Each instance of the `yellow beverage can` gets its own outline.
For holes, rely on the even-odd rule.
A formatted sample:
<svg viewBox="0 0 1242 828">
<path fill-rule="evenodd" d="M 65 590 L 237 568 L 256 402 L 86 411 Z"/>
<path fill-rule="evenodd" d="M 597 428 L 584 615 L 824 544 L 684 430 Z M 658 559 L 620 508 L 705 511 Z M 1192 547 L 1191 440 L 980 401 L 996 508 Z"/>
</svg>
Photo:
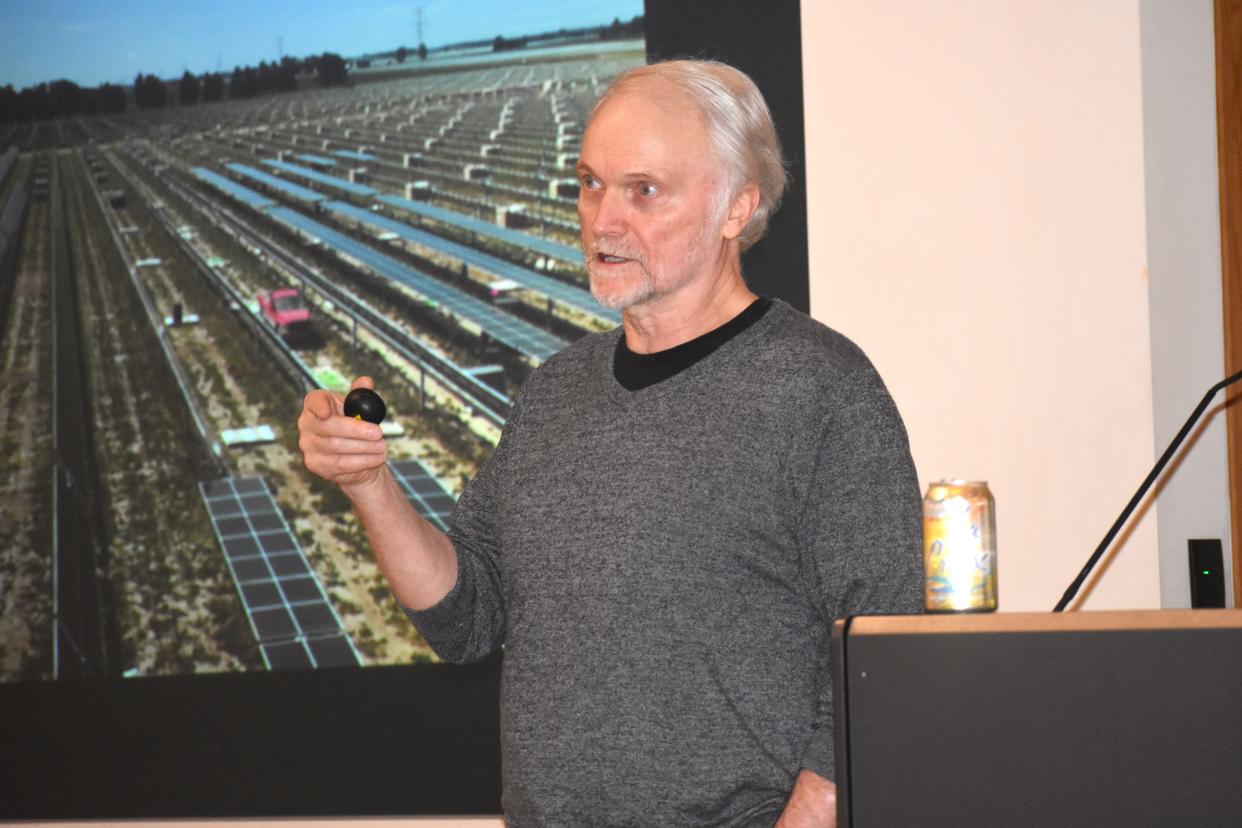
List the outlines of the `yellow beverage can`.
<svg viewBox="0 0 1242 828">
<path fill-rule="evenodd" d="M 923 501 L 924 527 L 925 607 L 930 612 L 994 612 L 998 606 L 995 516 L 994 499 L 986 483 L 957 480 L 942 480 L 931 484 Z"/>
</svg>

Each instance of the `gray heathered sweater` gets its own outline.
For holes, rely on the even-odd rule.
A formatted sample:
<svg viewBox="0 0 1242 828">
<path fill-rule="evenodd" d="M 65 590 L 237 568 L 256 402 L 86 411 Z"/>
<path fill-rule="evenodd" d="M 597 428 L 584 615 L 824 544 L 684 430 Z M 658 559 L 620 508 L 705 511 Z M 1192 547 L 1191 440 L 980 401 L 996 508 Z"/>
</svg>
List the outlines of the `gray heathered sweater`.
<svg viewBox="0 0 1242 828">
<path fill-rule="evenodd" d="M 611 361 L 620 330 L 584 338 L 548 361 L 525 383 L 496 452 L 461 496 L 450 533 L 460 559 L 458 582 L 440 604 L 410 616 L 433 649 L 450 662 L 476 659 L 505 644 L 502 690 L 503 803 L 510 826 L 772 826 L 801 767 L 833 777 L 829 636 L 832 620 L 844 613 L 911 613 L 922 605 L 920 499 L 904 428 L 885 387 L 864 354 L 849 341 L 778 300 L 761 319 L 691 367 L 649 388 L 629 393 L 614 380 Z"/>
</svg>

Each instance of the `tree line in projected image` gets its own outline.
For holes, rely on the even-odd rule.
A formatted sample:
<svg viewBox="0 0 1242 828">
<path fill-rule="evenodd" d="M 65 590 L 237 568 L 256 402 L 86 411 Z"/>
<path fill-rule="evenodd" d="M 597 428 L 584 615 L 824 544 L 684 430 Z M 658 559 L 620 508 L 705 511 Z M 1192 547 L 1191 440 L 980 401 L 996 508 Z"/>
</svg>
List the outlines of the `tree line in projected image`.
<svg viewBox="0 0 1242 828">
<path fill-rule="evenodd" d="M 340 86 L 346 84 L 350 63 L 337 54 L 327 52 L 300 59 L 286 56 L 274 62 L 261 61 L 257 66 L 235 67 L 229 77 L 219 72 L 207 72 L 197 75 L 187 70 L 175 83 L 140 71 L 129 90 L 118 84 L 103 83 L 96 87 L 83 87 L 69 80 L 55 80 L 15 90 L 11 83 L 0 87 L 0 123 L 15 123 L 33 120 L 124 113 L 131 103 L 138 109 L 160 108 L 173 103 L 183 106 L 299 90 L 306 79 L 312 79 L 322 86 Z M 498 35 L 489 43 L 494 52 L 521 50 L 552 38 L 592 37 L 602 41 L 643 37 L 643 21 L 641 15 L 625 23 L 616 17 L 610 25 L 589 29 L 565 30 L 533 36 L 509 38 Z M 410 57 L 425 62 L 432 53 L 483 46 L 487 41 L 471 41 L 430 50 L 421 41 L 414 50 L 401 45 L 391 52 L 353 61 L 358 68 L 367 69 L 374 62 L 391 62 L 401 66 Z"/>
<path fill-rule="evenodd" d="M 230 76 L 211 72 L 195 75 L 187 70 L 177 82 L 168 82 L 152 74 L 138 74 L 129 90 L 119 85 L 105 83 L 98 86 L 84 88 L 71 81 L 59 80 L 25 88 L 17 93 L 10 84 L 0 88 L 0 123 L 106 114 L 119 114 L 129 109 L 131 98 L 136 109 L 156 109 L 171 105 L 184 106 L 255 97 L 268 94 L 299 91 L 303 79 L 325 86 L 344 86 L 348 77 L 347 61 L 338 54 L 325 53 L 303 59 L 284 57 L 277 63 L 262 62 L 256 67 L 236 67 Z M 401 47 L 395 52 L 403 63 L 405 49 Z M 427 47 L 420 45 L 419 52 L 426 60 Z"/>
<path fill-rule="evenodd" d="M 575 163 L 587 113 L 612 76 L 645 60 L 642 3 L 620 0 L 599 12 L 599 23 L 349 55 L 332 53 L 170 78 L 139 71 L 132 85 L 80 86 L 68 79 L 0 93 L 0 379 L 0 661 L 0 681 L 408 663 L 435 659 L 392 597 L 344 495 L 303 469 L 295 424 L 304 394 L 315 387 L 344 392 L 355 375 L 371 375 L 389 407 L 385 428 L 391 465 L 414 507 L 443 527 L 456 496 L 495 446 L 516 389 L 543 360 L 581 335 L 614 327 L 620 318 L 590 298 L 577 240 Z"/>
</svg>

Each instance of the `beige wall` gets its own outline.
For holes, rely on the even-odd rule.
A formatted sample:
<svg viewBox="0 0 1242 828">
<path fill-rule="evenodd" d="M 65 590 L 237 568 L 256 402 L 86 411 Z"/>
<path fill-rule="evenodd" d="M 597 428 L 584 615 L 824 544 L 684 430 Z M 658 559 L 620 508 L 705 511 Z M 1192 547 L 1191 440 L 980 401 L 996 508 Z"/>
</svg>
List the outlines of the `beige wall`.
<svg viewBox="0 0 1242 828">
<path fill-rule="evenodd" d="M 906 420 L 922 485 L 944 476 L 988 480 L 997 499 L 1001 610 L 1050 610 L 1154 461 L 1144 198 L 1142 97 L 1138 3 L 1124 0 L 1044 0 L 1030 3 L 803 0 L 802 9 L 812 313 L 856 340 L 875 360 Z M 1140 522 L 1089 597 L 1087 608 L 1160 607 L 1155 513 Z"/>
</svg>

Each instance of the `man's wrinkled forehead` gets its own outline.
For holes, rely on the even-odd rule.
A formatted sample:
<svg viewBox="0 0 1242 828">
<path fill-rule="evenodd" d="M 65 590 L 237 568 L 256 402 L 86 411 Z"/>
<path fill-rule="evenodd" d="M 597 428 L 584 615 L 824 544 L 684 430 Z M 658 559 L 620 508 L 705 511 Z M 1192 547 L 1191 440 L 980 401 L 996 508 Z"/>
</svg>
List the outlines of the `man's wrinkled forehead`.
<svg viewBox="0 0 1242 828">
<path fill-rule="evenodd" d="M 691 118 L 706 127 L 701 105 L 689 94 L 668 80 L 655 76 L 640 76 L 627 79 L 607 91 L 602 101 L 588 120 L 588 127 L 604 109 L 621 103 L 627 99 L 641 100 L 658 108 L 669 118 L 681 121 Z"/>
<path fill-rule="evenodd" d="M 579 168 L 587 167 L 600 174 L 611 166 L 613 172 L 624 171 L 630 178 L 643 173 L 665 178 L 687 174 L 692 169 L 697 170 L 715 156 L 705 124 L 696 107 L 686 103 L 684 94 L 666 82 L 642 78 L 627 83 L 612 92 L 595 111 L 584 136 Z"/>
</svg>

